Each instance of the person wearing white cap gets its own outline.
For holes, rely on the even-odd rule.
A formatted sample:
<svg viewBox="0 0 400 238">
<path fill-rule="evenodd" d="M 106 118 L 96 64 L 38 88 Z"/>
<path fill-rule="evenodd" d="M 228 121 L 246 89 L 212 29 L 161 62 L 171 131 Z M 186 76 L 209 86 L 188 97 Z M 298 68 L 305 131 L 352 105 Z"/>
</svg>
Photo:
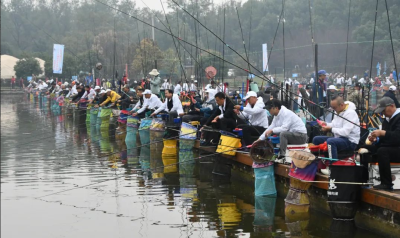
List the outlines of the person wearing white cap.
<svg viewBox="0 0 400 238">
<path fill-rule="evenodd" d="M 100 86 L 95 86 L 95 88 L 90 90 L 94 90 L 94 96 L 90 96 L 88 102 L 89 103 L 93 103 L 91 102 L 98 101 L 99 99 L 99 94 L 101 90 Z"/>
<path fill-rule="evenodd" d="M 241 105 L 235 105 L 234 107 L 237 114 L 239 118 L 243 119 L 247 122 L 248 120 L 249 125 L 246 124 L 242 125 L 238 125 L 238 127 L 243 129 L 243 140 L 246 145 L 251 145 L 254 141 L 253 136 L 259 136 L 265 131 L 269 124 L 268 121 L 268 116 L 264 108 L 264 103 L 262 97 L 257 97 L 257 93 L 253 91 L 249 91 L 244 99 L 247 100 L 247 104 L 245 107 Z"/>
<path fill-rule="evenodd" d="M 112 89 L 107 89 L 106 91 L 107 99 L 99 105 L 102 106 L 104 106 L 108 104 L 109 103 L 111 103 L 111 108 L 113 105 L 114 107 L 117 102 L 117 101 L 121 96 L 116 93 L 117 92 L 110 90 Z"/>
<path fill-rule="evenodd" d="M 397 87 L 393 85 L 391 86 L 390 86 L 388 91 L 382 96 L 384 97 L 388 97 L 392 99 L 394 101 L 396 108 L 400 108 L 400 105 L 396 97 L 395 93 L 397 88 L 395 88 Z"/>
<path fill-rule="evenodd" d="M 106 90 L 101 90 L 98 95 L 97 98 L 97 100 L 95 100 L 95 105 L 96 103 L 95 107 L 99 107 L 107 98 Z"/>
<path fill-rule="evenodd" d="M 165 92 L 166 101 L 156 110 L 150 115 L 151 117 L 156 115 L 161 112 L 165 112 L 169 114 L 169 123 L 173 123 L 174 118 L 176 118 L 179 116 L 177 115 L 182 116 L 184 112 L 183 111 L 182 104 L 180 100 L 178 95 L 174 94 L 172 90 L 170 89 L 166 89 Z"/>
<path fill-rule="evenodd" d="M 203 125 L 205 124 L 214 111 L 218 109 L 215 99 L 215 95 L 217 92 L 217 90 L 210 88 L 206 90 L 205 95 L 205 100 L 204 102 L 199 109 L 196 108 L 195 110 L 199 112 L 200 112 L 200 124 Z M 184 120 L 186 116 L 184 116 L 183 120 L 184 122 Z"/>
<path fill-rule="evenodd" d="M 159 74 L 160 74 L 157 69 L 154 69 L 148 74 L 154 77 L 153 79 L 148 79 L 148 80 L 150 83 L 150 88 L 152 93 L 156 95 L 159 95 L 160 93 L 160 87 L 162 83 L 161 78 L 160 79 Z"/>
<path fill-rule="evenodd" d="M 336 86 L 332 85 L 329 85 L 328 89 L 327 87 L 328 95 L 328 101 L 332 101 L 330 100 L 338 96 L 338 92 Z"/>
<path fill-rule="evenodd" d="M 273 99 L 265 103 L 265 106 L 269 113 L 274 116 L 272 122 L 259 138 L 259 140 L 264 140 L 272 134 L 279 134 L 280 140 L 280 151 L 278 159 L 284 158 L 286 154 L 287 144 L 303 144 L 307 142 L 307 131 L 304 123 L 301 118 L 292 111 L 283 106 L 280 100 Z"/>
<path fill-rule="evenodd" d="M 131 115 L 134 116 L 140 116 L 138 117 L 143 118 L 145 117 L 147 112 L 150 111 L 154 111 L 163 105 L 159 98 L 148 89 L 147 89 L 143 92 L 145 100 L 144 98 L 143 106 L 136 112 Z"/>
</svg>

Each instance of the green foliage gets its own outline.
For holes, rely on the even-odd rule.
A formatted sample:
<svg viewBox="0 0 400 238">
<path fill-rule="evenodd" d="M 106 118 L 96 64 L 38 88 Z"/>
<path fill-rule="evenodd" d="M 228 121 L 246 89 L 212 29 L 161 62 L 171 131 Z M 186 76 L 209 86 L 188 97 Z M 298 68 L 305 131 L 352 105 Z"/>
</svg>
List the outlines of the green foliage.
<svg viewBox="0 0 400 238">
<path fill-rule="evenodd" d="M 41 70 L 39 62 L 34 58 L 32 57 L 28 57 L 18 61 L 14 67 L 14 71 L 16 72 L 16 77 L 19 78 L 21 77 L 26 78 L 27 76 L 38 75 L 43 73 L 43 71 Z"/>
<path fill-rule="evenodd" d="M 43 1 L 11 0 L 1 2 L 1 52 L 21 58 L 24 52 L 32 54 L 44 54 L 41 58 L 46 60 L 46 65 L 51 65 L 53 43 L 65 44 L 65 52 L 73 58 L 66 58 L 64 78 L 82 71 L 90 71 L 98 61 L 102 63 L 101 77 L 111 78 L 114 73 L 114 54 L 115 56 L 115 69 L 122 73 L 128 63 L 129 75 L 135 77 L 142 71 L 146 73 L 154 67 L 154 59 L 158 58 L 160 67 L 171 68 L 175 71 L 180 71 L 180 64 L 173 60 L 177 58 L 176 51 L 171 36 L 155 29 L 155 44 L 161 53 L 154 58 L 153 52 L 141 56 L 140 41 L 153 38 L 151 27 L 95 1 L 91 0 Z M 168 8 L 167 15 L 173 34 L 205 50 L 212 50 L 222 56 L 222 43 L 215 36 L 223 38 L 231 48 L 245 56 L 242 37 L 236 7 L 239 13 L 246 47 L 251 64 L 261 71 L 261 45 L 266 42 L 270 51 L 274 40 L 269 66 L 271 71 L 282 71 L 284 63 L 283 50 L 283 20 L 279 26 L 276 37 L 275 34 L 282 9 L 282 1 L 271 0 L 225 1 L 224 5 L 215 5 L 212 0 L 175 0 L 210 30 L 207 30 L 175 4 L 169 0 L 163 5 Z M 319 44 L 319 67 L 330 71 L 337 70 L 344 71 L 346 52 L 348 9 L 349 0 L 311 0 L 311 16 L 314 41 Z M 307 1 L 285 0 L 285 64 L 288 72 L 298 64 L 303 71 L 307 65 L 313 64 L 313 50 L 311 46 L 310 9 Z M 348 52 L 348 73 L 359 73 L 369 69 L 373 34 L 376 0 L 352 0 L 350 16 L 350 42 Z M 373 63 L 387 61 L 388 67 L 394 65 L 389 35 L 385 1 L 379 1 Z M 134 1 L 126 0 L 119 1 L 105 0 L 104 2 L 150 24 L 154 15 L 154 26 L 169 33 L 162 23 L 166 24 L 164 12 L 137 8 Z M 389 11 L 395 52 L 400 51 L 400 16 L 396 10 L 400 9 L 400 2 L 396 0 L 387 0 Z M 241 68 L 248 69 L 248 64 L 233 51 L 225 47 L 225 59 L 236 64 Z M 214 58 L 201 50 L 203 63 L 194 71 L 201 72 L 206 67 L 205 63 L 217 65 Z M 200 52 L 196 52 L 196 48 L 181 41 L 182 45 L 200 62 Z M 188 53 L 178 44 L 182 61 L 189 57 Z M 46 68 L 46 75 L 51 75 L 51 70 Z M 226 69 L 235 67 L 225 63 Z M 238 74 L 247 74 L 241 70 L 237 70 Z M 226 24 L 224 28 L 224 8 Z"/>
</svg>

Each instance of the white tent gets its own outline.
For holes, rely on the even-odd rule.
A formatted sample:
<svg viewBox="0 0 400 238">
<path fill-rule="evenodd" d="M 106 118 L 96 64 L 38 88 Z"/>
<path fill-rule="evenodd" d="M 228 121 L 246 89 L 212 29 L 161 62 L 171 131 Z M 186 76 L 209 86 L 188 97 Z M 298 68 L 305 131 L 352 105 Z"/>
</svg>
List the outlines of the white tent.
<svg viewBox="0 0 400 238">
<path fill-rule="evenodd" d="M 15 75 L 14 67 L 17 62 L 19 59 L 15 57 L 8 55 L 1 55 L 1 78 L 4 79 L 11 79 L 12 76 L 16 76 Z"/>
<path fill-rule="evenodd" d="M 14 67 L 19 60 L 18 58 L 8 55 L 1 55 L 1 78 L 4 79 L 11 79 L 12 75 L 16 77 L 14 69 Z M 39 77 L 44 76 L 44 70 L 45 61 L 39 58 L 34 58 L 38 61 L 41 68 L 43 72 L 42 74 L 38 75 Z"/>
</svg>

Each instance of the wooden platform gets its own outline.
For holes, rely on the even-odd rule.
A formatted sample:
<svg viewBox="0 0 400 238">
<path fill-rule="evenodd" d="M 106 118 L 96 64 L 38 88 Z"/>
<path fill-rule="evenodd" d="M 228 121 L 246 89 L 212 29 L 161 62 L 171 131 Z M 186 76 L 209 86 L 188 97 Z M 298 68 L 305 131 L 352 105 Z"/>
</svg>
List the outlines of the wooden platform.
<svg viewBox="0 0 400 238">
<path fill-rule="evenodd" d="M 362 188 L 362 194 L 361 192 L 362 201 L 369 204 L 382 208 L 390 210 L 395 212 L 400 213 L 400 190 L 390 191 L 375 190 L 371 188 Z M 237 152 L 235 156 L 221 155 L 232 160 L 248 166 L 252 166 L 252 160 L 247 153 L 243 153 Z M 282 177 L 289 178 L 288 174 L 289 172 L 289 165 L 275 163 L 275 174 Z M 216 147 L 200 147 L 199 141 L 196 141 L 195 148 L 207 152 L 211 153 L 215 153 Z M 327 182 L 329 181 L 329 177 L 323 174 L 317 173 L 315 181 L 322 181 Z M 312 185 L 315 187 L 326 190 L 328 189 L 328 183 L 313 183 Z"/>
</svg>

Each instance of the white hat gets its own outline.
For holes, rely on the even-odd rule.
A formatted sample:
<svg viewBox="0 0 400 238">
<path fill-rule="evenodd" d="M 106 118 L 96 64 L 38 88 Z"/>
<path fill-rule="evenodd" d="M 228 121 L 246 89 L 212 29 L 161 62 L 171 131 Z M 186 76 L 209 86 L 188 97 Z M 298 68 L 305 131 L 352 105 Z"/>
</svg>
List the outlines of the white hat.
<svg viewBox="0 0 400 238">
<path fill-rule="evenodd" d="M 147 89 L 142 93 L 145 95 L 149 95 L 150 94 L 151 95 L 152 94 L 151 90 Z"/>
<path fill-rule="evenodd" d="M 396 86 L 393 85 L 389 87 L 389 90 L 392 91 L 396 91 Z"/>
<path fill-rule="evenodd" d="M 112 90 L 111 89 L 107 89 L 106 92 L 111 92 Z"/>
<path fill-rule="evenodd" d="M 149 75 L 156 76 L 160 74 L 157 69 L 153 69 L 150 73 L 149 71 Z"/>
<path fill-rule="evenodd" d="M 165 83 L 168 79 L 166 79 L 168 78 L 164 79 Z"/>
<path fill-rule="evenodd" d="M 137 83 L 136 79 L 134 82 L 135 83 Z"/>
<path fill-rule="evenodd" d="M 100 90 L 101 89 L 100 86 L 95 86 L 94 90 Z"/>
<path fill-rule="evenodd" d="M 194 80 L 194 83 L 197 83 L 197 80 Z"/>
<path fill-rule="evenodd" d="M 328 85 L 330 86 L 326 89 L 331 90 L 337 90 L 336 86 L 332 85 Z"/>
<path fill-rule="evenodd" d="M 98 94 L 105 94 L 106 92 L 107 91 L 103 90 Z"/>
<path fill-rule="evenodd" d="M 67 82 L 65 82 L 64 85 L 67 86 L 70 84 Z"/>
<path fill-rule="evenodd" d="M 251 97 L 257 97 L 257 93 L 253 91 L 248 91 L 244 99 L 246 100 Z"/>
</svg>

